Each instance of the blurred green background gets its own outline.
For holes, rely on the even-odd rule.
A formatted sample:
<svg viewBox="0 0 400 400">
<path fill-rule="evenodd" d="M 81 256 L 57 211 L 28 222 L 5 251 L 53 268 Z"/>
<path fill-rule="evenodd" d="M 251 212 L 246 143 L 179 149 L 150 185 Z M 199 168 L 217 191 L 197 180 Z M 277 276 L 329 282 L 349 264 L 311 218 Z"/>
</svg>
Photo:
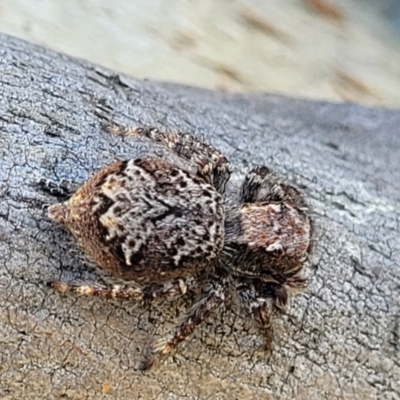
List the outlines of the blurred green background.
<svg viewBox="0 0 400 400">
<path fill-rule="evenodd" d="M 70 0 L 66 1 L 44 0 L 0 0 L 0 31 L 121 71 L 136 77 L 175 82 L 222 90 L 272 92 L 298 97 L 339 101 L 350 101 L 369 105 L 400 108 L 400 0 L 171 0 Z"/>
</svg>

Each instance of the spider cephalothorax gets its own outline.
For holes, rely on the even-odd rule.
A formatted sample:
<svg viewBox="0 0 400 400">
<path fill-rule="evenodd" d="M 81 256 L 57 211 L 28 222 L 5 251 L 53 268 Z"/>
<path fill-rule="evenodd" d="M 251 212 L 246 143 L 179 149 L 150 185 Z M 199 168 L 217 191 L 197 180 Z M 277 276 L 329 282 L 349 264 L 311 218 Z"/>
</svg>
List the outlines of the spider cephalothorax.
<svg viewBox="0 0 400 400">
<path fill-rule="evenodd" d="M 108 130 L 119 135 L 143 136 L 166 147 L 188 164 L 186 168 L 161 159 L 148 157 L 116 162 L 99 171 L 80 187 L 66 202 L 49 207 L 49 217 L 66 226 L 73 234 L 80 245 L 97 264 L 118 278 L 139 283 L 141 287 L 128 285 L 108 286 L 54 282 L 50 285 L 61 292 L 69 291 L 112 298 L 133 298 L 150 300 L 164 296 L 172 297 L 185 294 L 188 281 L 202 274 L 201 284 L 202 297 L 189 311 L 172 337 L 153 346 L 152 356 L 143 363 L 143 369 L 149 368 L 158 357 L 167 354 L 181 342 L 226 299 L 224 293 L 226 280 L 233 282 L 242 304 L 253 316 L 265 338 L 267 347 L 272 345 L 271 312 L 284 310 L 291 290 L 304 287 L 306 282 L 302 275 L 303 266 L 311 249 L 312 227 L 305 201 L 294 187 L 281 183 L 274 173 L 264 166 L 256 167 L 247 174 L 242 185 L 238 203 L 226 205 L 224 199 L 225 187 L 231 173 L 228 160 L 215 149 L 188 134 L 166 134 L 152 128 L 127 129 L 115 127 Z"/>
</svg>

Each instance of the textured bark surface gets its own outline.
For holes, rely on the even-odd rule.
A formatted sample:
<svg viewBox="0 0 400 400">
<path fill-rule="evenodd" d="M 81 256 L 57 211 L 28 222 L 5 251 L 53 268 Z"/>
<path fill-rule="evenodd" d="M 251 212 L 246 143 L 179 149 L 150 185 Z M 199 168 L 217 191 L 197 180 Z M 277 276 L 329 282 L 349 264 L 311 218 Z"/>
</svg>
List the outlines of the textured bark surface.
<svg viewBox="0 0 400 400">
<path fill-rule="evenodd" d="M 252 398 L 311 399 L 400 399 L 400 394 L 400 135 L 400 113 L 356 106 L 311 102 L 264 95 L 231 95 L 171 85 L 150 83 L 126 78 L 90 64 L 63 56 L 6 36 L 0 36 L 0 352 L 0 398 L 5 399 L 36 399 L 41 398 L 96 399 L 104 393 L 111 399 L 247 399 Z M 99 275 L 86 261 L 68 233 L 46 218 L 46 205 L 59 201 L 38 184 L 41 178 L 82 182 L 95 170 L 118 158 L 130 158 L 147 151 L 147 145 L 114 137 L 101 130 L 101 122 L 116 121 L 130 125 L 154 125 L 165 130 L 186 130 L 202 136 L 229 156 L 235 169 L 230 190 L 236 189 L 247 167 L 258 162 L 271 165 L 299 185 L 312 205 L 317 231 L 308 289 L 294 299 L 288 313 L 277 321 L 275 353 L 270 357 L 257 350 L 259 339 L 241 312 L 229 305 L 200 329 L 195 336 L 173 356 L 144 375 L 136 370 L 142 350 L 151 339 L 169 331 L 176 320 L 176 311 L 191 303 L 184 299 L 172 305 L 165 303 L 151 307 L 129 302 L 63 296 L 48 289 L 44 283 L 54 279 L 95 281 Z"/>
</svg>

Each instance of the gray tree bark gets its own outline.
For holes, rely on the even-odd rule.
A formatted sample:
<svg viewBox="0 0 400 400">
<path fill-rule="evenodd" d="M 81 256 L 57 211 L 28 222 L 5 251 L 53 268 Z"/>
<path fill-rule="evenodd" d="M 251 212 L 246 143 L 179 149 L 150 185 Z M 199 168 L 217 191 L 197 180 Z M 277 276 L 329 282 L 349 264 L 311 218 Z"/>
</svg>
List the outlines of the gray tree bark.
<svg viewBox="0 0 400 400">
<path fill-rule="evenodd" d="M 371 109 L 349 104 L 334 104 L 292 99 L 277 96 L 228 94 L 172 85 L 137 81 L 88 63 L 61 55 L 1 34 L 0 39 L 0 358 L 0 398 L 5 399 L 98 399 L 103 393 L 118 399 L 400 399 L 400 135 L 400 113 L 396 111 Z M 247 167 L 257 163 L 269 164 L 301 187 L 312 207 L 316 228 L 315 248 L 310 267 L 310 286 L 294 299 L 288 313 L 276 321 L 276 349 L 270 357 L 257 350 L 260 343 L 258 336 L 242 313 L 229 304 L 197 332 L 177 353 L 145 374 L 136 369 L 144 347 L 155 337 L 169 331 L 176 321 L 177 309 L 188 306 L 191 299 L 148 306 L 125 301 L 112 301 L 61 295 L 48 289 L 45 282 L 56 279 L 94 281 L 98 273 L 83 257 L 70 235 L 46 217 L 46 206 L 59 200 L 43 189 L 39 182 L 43 178 L 59 181 L 65 178 L 81 184 L 97 169 L 119 158 L 133 158 L 147 149 L 146 145 L 112 136 L 101 129 L 101 123 L 113 121 L 131 126 L 152 125 L 164 130 L 184 130 L 200 135 L 228 155 L 235 169 L 230 190 L 236 190 Z"/>
</svg>

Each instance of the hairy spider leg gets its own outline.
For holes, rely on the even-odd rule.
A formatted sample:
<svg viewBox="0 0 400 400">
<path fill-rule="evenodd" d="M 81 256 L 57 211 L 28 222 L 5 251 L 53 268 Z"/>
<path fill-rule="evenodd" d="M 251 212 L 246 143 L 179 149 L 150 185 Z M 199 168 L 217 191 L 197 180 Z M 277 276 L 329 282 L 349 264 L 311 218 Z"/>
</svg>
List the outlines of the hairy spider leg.
<svg viewBox="0 0 400 400">
<path fill-rule="evenodd" d="M 164 133 L 153 127 L 138 128 L 115 126 L 106 126 L 105 129 L 114 134 L 121 136 L 142 136 L 147 138 L 166 147 L 166 148 L 180 157 L 197 165 L 198 169 L 198 175 L 214 186 L 219 193 L 224 194 L 227 181 L 229 180 L 231 174 L 231 170 L 228 159 L 212 146 L 201 141 L 191 134 L 185 133 Z"/>
<path fill-rule="evenodd" d="M 39 186 L 46 191 L 55 196 L 63 197 L 67 198 L 73 195 L 75 191 L 79 188 L 80 185 L 69 180 L 62 179 L 58 182 L 48 179 L 40 178 L 38 182 Z"/>
<path fill-rule="evenodd" d="M 103 285 L 90 285 L 71 282 L 70 283 L 57 281 L 48 283 L 49 286 L 59 292 L 65 293 L 68 292 L 73 292 L 80 295 L 101 297 L 109 299 L 133 299 L 149 301 L 159 298 L 171 298 L 186 294 L 188 289 L 188 285 L 186 281 L 182 279 L 178 279 L 173 281 L 169 281 L 162 284 L 151 284 L 144 287 L 115 284 Z"/>
<path fill-rule="evenodd" d="M 141 365 L 140 369 L 145 370 L 149 369 L 157 359 L 164 357 L 172 351 L 182 342 L 206 319 L 224 302 L 225 298 L 223 290 L 223 284 L 215 281 L 207 285 L 206 289 L 204 290 L 202 299 L 191 308 L 184 317 L 181 324 L 173 335 L 168 339 L 161 339 L 154 344 L 151 350 L 151 356 Z"/>
<path fill-rule="evenodd" d="M 267 201 L 276 202 L 288 202 L 294 204 L 300 208 L 306 208 L 306 204 L 300 193 L 293 186 L 281 183 L 273 171 L 265 166 L 257 166 L 248 173 L 245 178 L 240 191 L 240 201 L 243 203 L 251 203 Z"/>
<path fill-rule="evenodd" d="M 242 306 L 250 313 L 257 324 L 260 332 L 264 338 L 265 342 L 265 347 L 268 351 L 272 349 L 274 340 L 272 320 L 272 316 L 268 306 L 267 299 L 260 296 L 252 283 L 244 282 L 239 282 L 236 288 Z"/>
</svg>

